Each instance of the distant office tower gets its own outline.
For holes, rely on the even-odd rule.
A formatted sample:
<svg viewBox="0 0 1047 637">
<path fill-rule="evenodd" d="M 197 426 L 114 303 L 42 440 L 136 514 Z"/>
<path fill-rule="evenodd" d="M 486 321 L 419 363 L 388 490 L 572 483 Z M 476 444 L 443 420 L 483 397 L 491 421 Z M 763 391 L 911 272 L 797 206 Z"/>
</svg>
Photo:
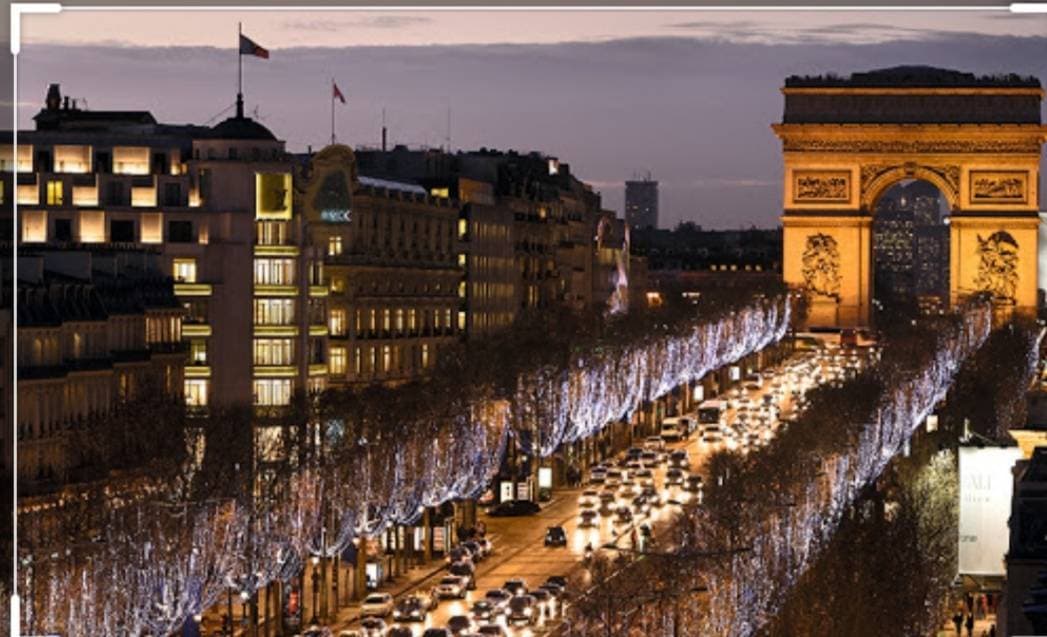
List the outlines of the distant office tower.
<svg viewBox="0 0 1047 637">
<path fill-rule="evenodd" d="M 919 180 L 890 189 L 878 203 L 874 220 L 875 296 L 883 301 L 922 300 L 936 299 L 943 303 L 947 301 L 949 281 L 949 241 L 948 226 L 943 223 L 939 192 L 930 184 Z"/>
<path fill-rule="evenodd" d="M 658 192 L 658 181 L 652 180 L 649 175 L 642 180 L 626 181 L 625 206 L 625 213 L 626 221 L 632 229 L 656 228 L 658 224 L 659 197 Z"/>
</svg>

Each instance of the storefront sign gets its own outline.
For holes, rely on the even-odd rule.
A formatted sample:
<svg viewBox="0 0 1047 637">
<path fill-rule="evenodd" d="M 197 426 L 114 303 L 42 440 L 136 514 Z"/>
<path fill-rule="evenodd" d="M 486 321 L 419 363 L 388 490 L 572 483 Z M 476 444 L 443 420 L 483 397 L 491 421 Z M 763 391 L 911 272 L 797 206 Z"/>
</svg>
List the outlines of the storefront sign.
<svg viewBox="0 0 1047 637">
<path fill-rule="evenodd" d="M 351 222 L 351 209 L 325 209 L 320 212 L 321 220 L 330 223 L 347 223 Z"/>
<path fill-rule="evenodd" d="M 300 578 L 294 577 L 282 587 L 283 591 L 283 619 L 284 629 L 290 631 L 297 631 L 302 626 L 302 611 Z"/>
<path fill-rule="evenodd" d="M 1019 447 L 999 448 L 960 447 L 959 452 L 960 499 L 959 530 L 959 573 L 970 575 L 1006 575 L 1003 560 L 1009 544 L 1008 520 L 1010 515 L 1013 486 L 1012 468 L 1021 455 Z"/>
</svg>

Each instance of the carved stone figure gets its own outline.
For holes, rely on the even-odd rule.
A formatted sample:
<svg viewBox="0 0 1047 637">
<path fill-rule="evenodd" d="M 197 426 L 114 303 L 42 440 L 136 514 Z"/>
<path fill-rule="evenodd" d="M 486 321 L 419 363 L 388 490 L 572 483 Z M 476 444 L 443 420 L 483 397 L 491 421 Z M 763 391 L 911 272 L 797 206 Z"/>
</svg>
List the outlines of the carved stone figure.
<svg viewBox="0 0 1047 637">
<path fill-rule="evenodd" d="M 837 242 L 832 236 L 820 233 L 807 236 L 806 244 L 802 259 L 803 266 L 802 271 L 805 286 L 809 292 L 839 301 L 841 280 L 840 270 L 840 255 Z"/>
<path fill-rule="evenodd" d="M 1001 230 L 984 239 L 978 234 L 978 247 L 979 263 L 975 286 L 980 290 L 989 292 L 994 299 L 1014 302 L 1018 281 L 1017 267 L 1019 258 L 1017 241 L 1008 232 Z"/>
<path fill-rule="evenodd" d="M 818 175 L 806 175 L 797 177 L 794 199 L 799 200 L 847 200 L 849 196 L 848 189 L 848 178 L 844 176 Z"/>
<path fill-rule="evenodd" d="M 977 177 L 972 180 L 972 195 L 974 199 L 1004 201 L 1008 200 L 1023 201 L 1025 197 L 1025 181 L 1023 177 L 1017 176 L 988 175 L 983 177 Z"/>
</svg>

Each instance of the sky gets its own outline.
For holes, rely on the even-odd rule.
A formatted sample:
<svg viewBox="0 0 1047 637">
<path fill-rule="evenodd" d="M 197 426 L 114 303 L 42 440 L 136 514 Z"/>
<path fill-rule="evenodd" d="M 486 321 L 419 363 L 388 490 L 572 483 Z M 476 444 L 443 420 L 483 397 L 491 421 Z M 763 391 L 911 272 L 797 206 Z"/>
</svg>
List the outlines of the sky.
<svg viewBox="0 0 1047 637">
<path fill-rule="evenodd" d="M 25 15 L 19 69 L 19 120 L 28 129 L 50 83 L 61 83 L 63 94 L 85 99 L 88 109 L 151 110 L 160 122 L 201 124 L 227 116 L 236 94 L 236 29 L 241 21 L 244 33 L 272 52 L 269 60 L 244 57 L 244 90 L 247 109 L 295 151 L 322 147 L 330 139 L 331 77 L 349 100 L 335 110 L 338 141 L 354 146 L 379 144 L 383 110 L 391 143 L 450 147 L 537 150 L 557 157 L 602 194 L 605 207 L 621 212 L 625 180 L 648 172 L 660 182 L 662 228 L 689 220 L 708 228 L 772 227 L 781 216 L 781 147 L 769 126 L 782 118 L 782 81 L 790 74 L 848 73 L 903 64 L 924 64 L 980 73 L 1012 72 L 1035 75 L 1047 84 L 1047 17 L 983 11 L 738 12 L 585 10 L 563 11 L 274 11 L 212 12 L 198 11 L 66 11 L 58 15 Z"/>
</svg>

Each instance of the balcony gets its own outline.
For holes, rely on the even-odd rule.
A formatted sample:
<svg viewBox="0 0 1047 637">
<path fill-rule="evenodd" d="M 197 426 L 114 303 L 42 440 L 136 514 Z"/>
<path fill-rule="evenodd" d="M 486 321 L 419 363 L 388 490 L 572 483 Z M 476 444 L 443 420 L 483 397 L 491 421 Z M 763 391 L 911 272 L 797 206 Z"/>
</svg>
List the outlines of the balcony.
<svg viewBox="0 0 1047 637">
<path fill-rule="evenodd" d="M 255 256 L 295 257 L 300 256 L 300 247 L 292 245 L 255 245 L 254 250 Z"/>
<path fill-rule="evenodd" d="M 264 297 L 294 297 L 298 296 L 298 287 L 294 285 L 260 284 L 254 285 L 254 292 L 255 296 Z"/>
<path fill-rule="evenodd" d="M 292 378 L 298 375 L 298 370 L 296 366 L 292 365 L 255 365 L 253 372 L 254 378 Z"/>
<path fill-rule="evenodd" d="M 310 285 L 309 288 L 309 295 L 312 297 L 327 297 L 330 293 L 330 289 L 325 285 Z"/>
<path fill-rule="evenodd" d="M 254 336 L 259 337 L 296 337 L 299 333 L 299 329 L 297 325 L 254 325 Z"/>
<path fill-rule="evenodd" d="M 182 333 L 183 337 L 210 337 L 212 334 L 212 329 L 209 324 L 201 323 L 183 323 L 182 328 Z"/>
<path fill-rule="evenodd" d="M 174 283 L 174 292 L 176 296 L 195 297 L 206 297 L 211 296 L 213 292 L 212 285 L 207 283 Z"/>
<path fill-rule="evenodd" d="M 309 325 L 309 336 L 316 336 L 320 337 L 329 335 L 329 329 L 327 325 Z"/>
<path fill-rule="evenodd" d="M 328 365 L 321 363 L 319 364 L 309 364 L 309 377 L 315 376 L 328 375 Z"/>
<path fill-rule="evenodd" d="M 187 365 L 184 369 L 185 378 L 211 378 L 211 367 L 208 365 Z"/>
</svg>

